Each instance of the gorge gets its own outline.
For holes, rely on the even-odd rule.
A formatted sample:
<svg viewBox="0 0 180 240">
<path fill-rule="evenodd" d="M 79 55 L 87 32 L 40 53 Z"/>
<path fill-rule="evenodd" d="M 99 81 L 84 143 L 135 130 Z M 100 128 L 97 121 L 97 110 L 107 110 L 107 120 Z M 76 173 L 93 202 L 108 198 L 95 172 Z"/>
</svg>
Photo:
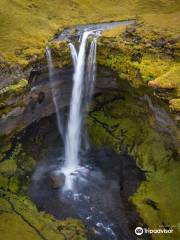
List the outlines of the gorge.
<svg viewBox="0 0 180 240">
<path fill-rule="evenodd" d="M 3 239 L 50 240 L 62 239 L 93 240 L 170 239 L 179 239 L 179 217 L 180 149 L 179 67 L 178 4 L 176 0 L 170 3 L 139 0 L 135 2 L 125 1 L 91 1 L 93 3 L 76 1 L 59 2 L 54 0 L 52 6 L 46 1 L 16 1 L 2 0 L 9 3 L 9 11 L 15 14 L 10 17 L 5 8 L 0 10 L 3 20 L 0 26 L 3 42 L 0 38 L 0 215 L 0 234 Z M 144 229 L 164 229 L 173 231 L 168 234 L 147 234 Z M 135 232 L 136 227 L 141 227 L 145 232 L 139 237 Z M 13 22 L 13 27 L 5 17 L 5 13 Z M 4 26 L 9 26 L 9 33 L 4 32 Z"/>
</svg>

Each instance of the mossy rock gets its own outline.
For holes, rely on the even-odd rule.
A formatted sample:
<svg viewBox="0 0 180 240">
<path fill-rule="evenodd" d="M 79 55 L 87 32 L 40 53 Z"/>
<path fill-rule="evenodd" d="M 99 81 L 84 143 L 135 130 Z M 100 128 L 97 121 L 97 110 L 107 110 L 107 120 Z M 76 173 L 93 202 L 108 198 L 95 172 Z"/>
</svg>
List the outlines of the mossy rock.
<svg viewBox="0 0 180 240">
<path fill-rule="evenodd" d="M 1 174 L 0 175 L 0 188 L 5 190 L 9 190 L 8 189 L 9 180 L 8 177 Z"/>
<path fill-rule="evenodd" d="M 180 196 L 179 190 L 180 178 L 180 163 L 172 161 L 167 167 L 156 172 L 151 173 L 147 175 L 147 181 L 144 181 L 131 199 L 137 208 L 138 211 L 145 222 L 151 229 L 164 228 L 165 226 L 174 229 L 173 234 L 166 234 L 166 236 L 162 234 L 157 234 L 153 236 L 153 239 L 162 240 L 165 238 L 171 240 L 180 238 L 180 233 L 179 226 L 180 218 L 178 214 L 177 214 L 180 210 L 179 200 Z"/>
<path fill-rule="evenodd" d="M 12 158 L 10 159 L 8 159 L 0 163 L 0 172 L 1 174 L 12 175 L 16 172 L 17 168 L 17 166 L 16 161 Z"/>
<path fill-rule="evenodd" d="M 4 95 L 14 94 L 18 95 L 23 92 L 23 91 L 26 87 L 28 85 L 28 81 L 25 79 L 21 79 L 19 82 L 9 85 L 1 89 L 0 90 L 0 97 Z"/>
<path fill-rule="evenodd" d="M 135 158 L 139 167 L 144 170 L 149 171 L 153 171 L 167 165 L 175 152 L 171 137 L 168 137 L 167 133 L 158 132 L 155 127 L 157 123 L 155 117 L 149 108 L 147 102 L 138 99 L 138 97 L 133 97 L 130 93 L 126 92 L 125 99 L 116 100 L 103 105 L 103 97 L 97 98 L 97 105 L 90 115 L 87 121 L 90 137 L 94 146 L 97 147 L 108 147 L 118 152 L 126 151 Z M 108 102 L 108 95 L 104 96 L 106 102 Z M 113 100 L 113 96 L 109 95 Z M 102 105 L 104 107 L 97 107 Z"/>
<path fill-rule="evenodd" d="M 178 112 L 180 112 L 180 98 L 176 99 L 172 99 L 169 101 L 170 105 L 170 109 L 173 111 Z"/>
<path fill-rule="evenodd" d="M 50 47 L 52 51 L 53 61 L 54 67 L 62 68 L 63 67 L 71 64 L 71 57 L 70 50 L 68 44 L 68 42 L 66 41 L 53 40 L 50 44 L 49 47 Z"/>
<path fill-rule="evenodd" d="M 180 73 L 180 64 L 179 66 L 173 67 L 166 73 L 158 78 L 157 78 L 154 80 L 150 82 L 149 83 L 150 86 L 156 88 L 162 88 L 169 89 L 180 88 L 180 81 L 179 77 Z"/>
</svg>

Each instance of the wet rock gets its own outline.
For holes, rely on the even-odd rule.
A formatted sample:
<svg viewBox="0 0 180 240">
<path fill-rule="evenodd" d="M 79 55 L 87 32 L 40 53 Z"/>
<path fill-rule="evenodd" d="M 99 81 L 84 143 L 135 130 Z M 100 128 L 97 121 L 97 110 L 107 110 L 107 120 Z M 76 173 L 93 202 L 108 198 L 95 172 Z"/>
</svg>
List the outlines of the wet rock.
<svg viewBox="0 0 180 240">
<path fill-rule="evenodd" d="M 52 115 L 55 111 L 49 79 L 48 72 L 44 72 L 40 74 L 40 68 L 36 68 L 36 71 L 31 76 L 31 81 L 28 77 L 28 85 L 20 95 L 11 94 L 8 98 L 3 97 L 0 107 L 5 109 L 3 112 L 4 116 L 0 120 L 0 136 L 9 134 L 17 129 L 21 129 L 26 127 L 32 123 L 41 119 L 47 116 Z M 72 68 L 62 68 L 64 69 L 59 69 L 54 72 L 55 79 L 53 83 L 53 87 L 55 92 L 57 102 L 59 103 L 59 109 L 63 109 L 69 105 L 70 99 L 72 80 L 71 81 L 72 72 Z M 113 77 L 111 72 L 107 70 L 105 71 L 103 67 L 99 70 L 102 74 L 99 76 L 97 76 L 97 81 L 95 89 L 95 93 L 99 93 L 103 92 L 107 89 L 117 89 L 118 86 L 116 78 Z"/>
<path fill-rule="evenodd" d="M 42 72 L 42 70 L 40 66 L 37 67 L 32 69 L 30 73 L 29 80 L 30 85 Z"/>
<path fill-rule="evenodd" d="M 163 48 L 166 44 L 166 40 L 163 38 L 159 38 L 161 39 L 154 40 L 152 41 L 152 45 L 155 47 L 159 48 Z"/>
<path fill-rule="evenodd" d="M 62 172 L 54 171 L 55 172 L 51 172 L 49 178 L 48 176 L 48 181 L 49 185 L 53 188 L 59 188 L 63 186 L 65 182 L 65 176 Z"/>
<path fill-rule="evenodd" d="M 125 37 L 128 38 L 132 37 L 136 31 L 136 28 L 134 27 L 130 27 L 128 28 L 127 28 L 124 34 Z"/>
<path fill-rule="evenodd" d="M 44 92 L 39 92 L 38 97 L 38 102 L 40 105 L 43 101 L 45 97 L 45 96 Z"/>
</svg>

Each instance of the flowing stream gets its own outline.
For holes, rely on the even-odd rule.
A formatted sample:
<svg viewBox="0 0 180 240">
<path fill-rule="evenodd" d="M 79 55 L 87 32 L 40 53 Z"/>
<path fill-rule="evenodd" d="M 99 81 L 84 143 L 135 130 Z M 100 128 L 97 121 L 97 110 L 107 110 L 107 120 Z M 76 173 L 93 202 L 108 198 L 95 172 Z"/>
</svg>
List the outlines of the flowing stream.
<svg viewBox="0 0 180 240">
<path fill-rule="evenodd" d="M 69 43 L 69 45 L 71 52 L 72 59 L 73 63 L 74 69 L 75 70 L 77 62 L 77 57 L 78 59 L 77 52 L 75 46 L 71 43 Z"/>
</svg>

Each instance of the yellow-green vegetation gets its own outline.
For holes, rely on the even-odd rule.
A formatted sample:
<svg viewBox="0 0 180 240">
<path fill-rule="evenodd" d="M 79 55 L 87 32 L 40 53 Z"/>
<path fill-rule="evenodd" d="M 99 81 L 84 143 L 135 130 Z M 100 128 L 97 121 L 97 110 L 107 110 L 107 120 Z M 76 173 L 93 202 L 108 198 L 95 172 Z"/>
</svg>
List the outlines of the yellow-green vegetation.
<svg viewBox="0 0 180 240">
<path fill-rule="evenodd" d="M 1 136 L 0 139 L 0 160 L 1 162 L 4 157 L 5 157 L 6 153 L 7 152 L 11 149 L 12 145 L 10 141 L 8 140 L 12 137 L 10 136 Z"/>
<path fill-rule="evenodd" d="M 164 93 L 159 95 L 164 99 L 169 101 L 170 111 L 179 112 L 180 107 L 179 103 L 180 91 L 180 82 L 179 77 L 180 73 L 179 50 L 179 42 L 175 36 L 169 32 L 161 30 L 159 31 L 151 26 L 148 26 L 141 22 L 135 25 L 127 27 L 127 29 L 119 27 L 106 31 L 100 39 L 98 46 L 98 50 L 97 61 L 99 65 L 103 65 L 115 71 L 120 79 L 129 82 L 133 87 L 141 89 L 144 87 L 150 87 L 153 89 L 162 90 Z"/>
<path fill-rule="evenodd" d="M 15 82 L 8 85 L 0 89 L 0 117 L 7 114 L 17 107 L 24 107 L 23 96 L 27 90 L 28 82 L 26 79 L 21 79 L 17 82 Z M 12 101 L 13 97 L 15 99 Z"/>
<path fill-rule="evenodd" d="M 54 67 L 62 68 L 64 66 L 69 64 L 70 66 L 71 62 L 71 58 L 69 50 L 68 43 L 67 41 L 61 41 L 55 40 L 50 43 L 50 46 L 52 53 L 54 65 Z"/>
<path fill-rule="evenodd" d="M 43 212 L 39 212 L 33 204 L 27 197 L 19 195 L 18 196 L 10 192 L 0 190 L 0 213 L 1 211 L 0 226 L 1 238 L 9 240 L 13 239 L 18 240 L 24 239 L 31 240 L 86 240 L 84 225 L 79 220 L 71 219 L 63 220 L 65 221 L 56 220 L 50 215 L 46 214 Z"/>
<path fill-rule="evenodd" d="M 23 92 L 25 87 L 28 85 L 28 81 L 26 79 L 22 79 L 18 82 L 13 84 L 11 84 L 1 89 L 0 90 L 0 97 L 2 97 L 4 95 L 16 94 L 18 95 Z"/>
<path fill-rule="evenodd" d="M 92 0 L 93 1 L 85 0 L 71 0 L 67 1 L 59 0 L 46 1 L 40 0 L 1 0 L 0 11 L 0 30 L 1 34 L 0 49 L 1 54 L 9 61 L 18 62 L 22 64 L 26 64 L 31 56 L 36 55 L 42 55 L 46 43 L 54 34 L 58 29 L 62 29 L 66 26 L 74 25 L 82 23 L 88 23 L 133 18 L 140 16 L 149 24 L 154 25 L 157 27 L 164 27 L 175 32 L 178 28 L 178 18 L 180 7 L 179 0 L 172 0 L 150 1 L 140 0 L 135 1 L 125 0 L 120 1 L 114 0 L 106 0 L 102 1 Z M 171 18 L 171 22 L 167 20 Z"/>
<path fill-rule="evenodd" d="M 6 174 L 10 175 L 8 174 L 12 175 L 11 174 L 13 175 L 15 172 L 17 168 L 17 166 L 15 161 L 12 157 L 11 159 L 6 160 L 8 161 L 2 161 L 4 162 L 0 163 L 0 170 L 1 174 Z"/>
<path fill-rule="evenodd" d="M 166 83 L 172 84 L 172 82 L 179 84 L 178 81 L 179 66 L 180 66 L 178 58 L 179 51 L 178 50 L 178 42 L 173 42 L 173 37 L 163 32 L 159 33 L 147 26 L 142 24 L 137 26 L 129 27 L 125 30 L 124 28 L 119 27 L 108 31 L 104 33 L 99 42 L 98 49 L 98 64 L 106 66 L 117 72 L 120 78 L 123 79 L 128 80 L 134 87 L 138 87 L 142 85 L 146 85 L 148 82 L 156 84 L 156 80 L 153 79 L 161 79 L 163 74 L 165 76 L 169 71 L 171 76 L 170 82 L 167 77 Z"/>
<path fill-rule="evenodd" d="M 179 227 L 180 217 L 178 213 L 180 211 L 179 198 L 180 171 L 180 162 L 173 162 L 162 169 L 158 171 L 147 174 L 147 180 L 142 183 L 137 192 L 131 199 L 136 206 L 138 210 L 148 226 L 151 226 L 152 229 L 164 228 L 162 227 L 166 226 L 174 229 L 173 234 L 166 234 L 166 237 L 162 234 L 155 234 L 154 239 L 162 240 L 167 239 L 179 239 L 180 235 L 180 229 Z"/>
<path fill-rule="evenodd" d="M 28 174 L 29 175 L 36 163 L 35 160 L 24 151 L 22 144 L 18 143 L 15 147 L 9 157 L 6 158 L 0 162 L 0 187 L 10 190 L 14 192 L 17 192 L 22 189 L 19 188 L 25 187 L 22 185 L 26 185 L 29 180 Z M 22 177 L 24 182 L 20 184 Z"/>
<path fill-rule="evenodd" d="M 173 67 L 166 73 L 152 81 L 149 82 L 149 86 L 153 87 L 154 88 L 171 90 L 171 94 L 169 96 L 170 109 L 173 111 L 178 112 L 180 111 L 180 98 L 179 100 L 180 94 L 180 65 L 176 67 Z"/>
<path fill-rule="evenodd" d="M 149 83 L 150 86 L 155 87 L 171 89 L 178 89 L 180 92 L 180 77 L 179 79 L 180 73 L 180 65 L 177 67 L 172 67 L 170 71 L 166 71 L 168 72 L 163 75 L 161 73 L 161 76 L 150 82 Z"/>
<path fill-rule="evenodd" d="M 97 110 L 93 111 L 88 119 L 89 133 L 93 143 L 95 147 L 103 146 L 108 148 L 110 147 L 116 151 L 119 152 L 126 150 L 130 155 L 133 155 L 137 162 L 137 165 L 142 169 L 146 171 L 153 171 L 161 168 L 171 161 L 173 157 L 173 150 L 172 139 L 168 138 L 166 134 L 161 134 L 156 131 L 156 120 L 154 115 L 148 108 L 148 104 L 133 97 L 127 93 L 124 100 L 120 99 L 120 100 L 113 101 L 108 104 Z M 98 105 L 103 101 L 103 97 L 100 97 L 100 100 L 98 100 Z M 107 94 L 104 98 L 104 101 L 107 101 L 108 97 Z M 109 95 L 110 100 L 111 99 L 112 95 Z"/>
<path fill-rule="evenodd" d="M 170 108 L 171 110 L 180 112 L 180 99 L 171 99 L 169 103 L 170 103 Z"/>
</svg>

